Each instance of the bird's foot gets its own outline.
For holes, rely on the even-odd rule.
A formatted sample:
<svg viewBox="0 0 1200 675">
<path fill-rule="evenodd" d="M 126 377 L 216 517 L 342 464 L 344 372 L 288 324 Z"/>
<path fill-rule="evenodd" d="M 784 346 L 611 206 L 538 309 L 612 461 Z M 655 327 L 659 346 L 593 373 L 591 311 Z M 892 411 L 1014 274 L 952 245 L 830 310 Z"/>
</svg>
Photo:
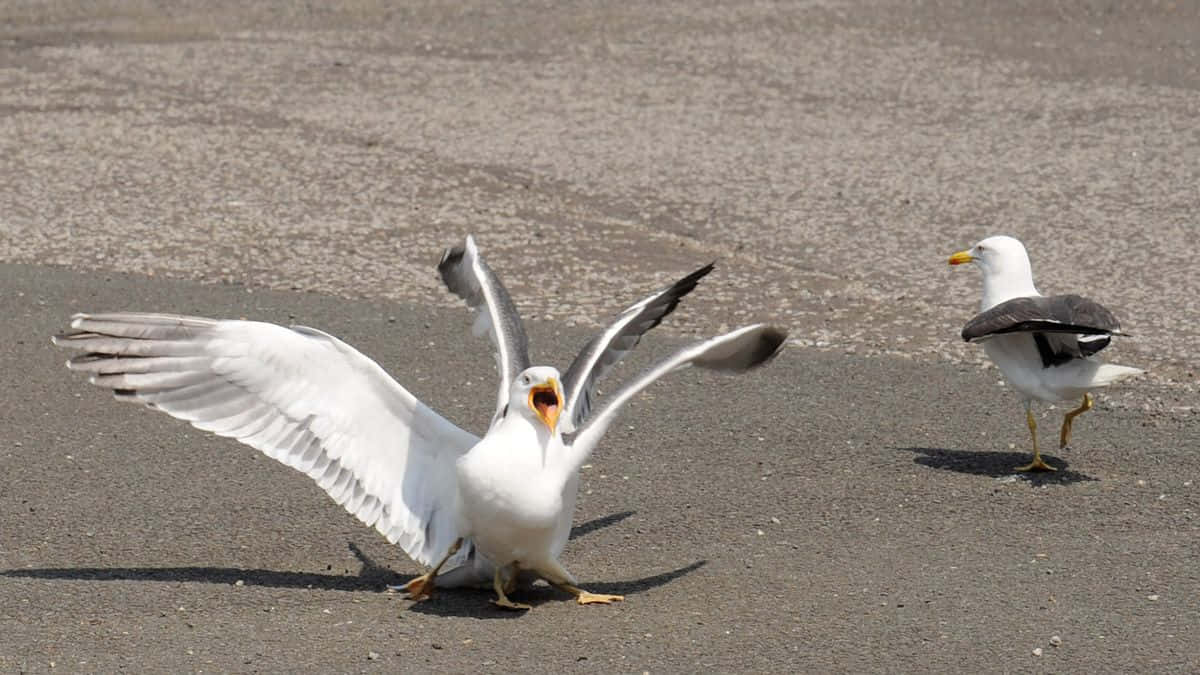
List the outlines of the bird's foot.
<svg viewBox="0 0 1200 675">
<path fill-rule="evenodd" d="M 409 595 L 409 599 L 416 601 L 420 601 L 431 597 L 434 589 L 434 578 L 432 574 L 428 573 L 416 578 L 401 586 L 388 587 L 392 589 L 406 591 Z"/>
<path fill-rule="evenodd" d="M 1040 456 L 1035 456 L 1034 460 L 1030 464 L 1014 468 L 1014 471 L 1020 472 L 1043 471 L 1055 472 L 1058 469 L 1045 463 Z"/>
<path fill-rule="evenodd" d="M 492 603 L 502 608 L 517 611 L 523 611 L 532 609 L 531 605 L 513 602 L 506 597 L 502 597 L 492 600 Z"/>
<path fill-rule="evenodd" d="M 620 595 L 598 594 L 585 591 L 581 591 L 576 597 L 578 604 L 582 605 L 593 604 L 609 604 L 624 600 L 624 596 Z"/>
</svg>

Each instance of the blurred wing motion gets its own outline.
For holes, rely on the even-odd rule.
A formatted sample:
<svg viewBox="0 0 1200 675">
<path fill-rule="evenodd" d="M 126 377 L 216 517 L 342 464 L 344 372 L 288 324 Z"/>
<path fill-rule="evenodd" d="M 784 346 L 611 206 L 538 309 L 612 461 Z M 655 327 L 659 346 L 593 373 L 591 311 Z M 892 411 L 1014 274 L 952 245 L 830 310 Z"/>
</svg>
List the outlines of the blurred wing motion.
<svg viewBox="0 0 1200 675">
<path fill-rule="evenodd" d="M 473 237 L 468 234 L 464 246 L 447 249 L 438 265 L 438 270 L 446 287 L 465 301 L 470 309 L 477 313 L 473 331 L 477 336 L 487 333 L 493 345 L 500 377 L 497 401 L 493 422 L 498 418 L 508 402 L 509 391 L 516 376 L 531 365 L 528 354 L 528 340 L 519 315 L 505 287 L 479 254 Z"/>
<path fill-rule="evenodd" d="M 142 403 L 219 435 L 234 438 L 310 476 L 337 502 L 363 522 L 374 527 L 421 564 L 433 564 L 457 539 L 455 461 L 479 440 L 437 414 L 391 378 L 378 364 L 334 337 L 314 329 L 235 320 L 224 321 L 163 314 L 117 313 L 73 316 L 70 331 L 53 339 L 55 344 L 84 352 L 68 360 L 69 369 L 88 373 L 92 384 L 113 390 L 118 399 Z"/>
<path fill-rule="evenodd" d="M 578 468 L 602 437 L 622 406 L 634 396 L 659 378 L 677 369 L 692 365 L 709 370 L 727 373 L 741 373 L 766 363 L 778 353 L 786 341 L 787 333 L 775 327 L 762 324 L 754 324 L 683 348 L 646 371 L 613 394 L 595 414 L 589 417 L 577 431 L 564 437 L 570 448 L 566 455 L 566 463 L 574 465 L 572 470 Z"/>
<path fill-rule="evenodd" d="M 699 281 L 713 270 L 713 264 L 708 264 L 660 291 L 627 308 L 604 332 L 590 340 L 573 361 L 563 377 L 565 408 L 562 415 L 564 433 L 568 433 L 580 426 L 590 411 L 596 382 L 637 345 L 644 334 L 655 327 L 676 308 L 682 298 L 694 289 Z"/>
</svg>

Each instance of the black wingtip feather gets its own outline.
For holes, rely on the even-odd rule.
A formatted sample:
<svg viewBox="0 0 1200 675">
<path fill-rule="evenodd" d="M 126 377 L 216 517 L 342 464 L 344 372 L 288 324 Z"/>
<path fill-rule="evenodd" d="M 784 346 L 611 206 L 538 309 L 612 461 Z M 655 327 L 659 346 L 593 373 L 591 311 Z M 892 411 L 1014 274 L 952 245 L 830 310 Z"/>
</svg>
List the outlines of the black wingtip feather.
<svg viewBox="0 0 1200 675">
<path fill-rule="evenodd" d="M 445 250 L 437 266 L 438 271 L 445 281 L 450 271 L 461 263 L 465 254 L 465 247 L 461 246 L 456 246 Z"/>
<path fill-rule="evenodd" d="M 788 335 L 787 331 L 773 326 L 767 326 L 760 335 L 759 343 L 751 356 L 749 368 L 754 368 L 764 365 L 778 356 L 786 342 Z"/>
</svg>

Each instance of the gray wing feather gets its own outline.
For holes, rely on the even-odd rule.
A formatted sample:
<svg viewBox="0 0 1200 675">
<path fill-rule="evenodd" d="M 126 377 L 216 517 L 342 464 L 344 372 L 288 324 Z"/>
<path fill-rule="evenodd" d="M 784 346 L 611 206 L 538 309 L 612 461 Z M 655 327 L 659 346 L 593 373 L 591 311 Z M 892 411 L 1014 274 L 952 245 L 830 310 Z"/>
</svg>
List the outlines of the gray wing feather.
<svg viewBox="0 0 1200 675">
<path fill-rule="evenodd" d="M 997 305 L 975 316 L 963 327 L 962 336 L 965 341 L 979 340 L 992 335 L 1020 332 L 1061 333 L 1084 335 L 1120 335 L 1120 324 L 1111 312 L 1098 303 L 1077 295 L 1058 295 L 1016 298 Z"/>
<path fill-rule="evenodd" d="M 1113 335 L 1122 335 L 1119 323 L 1113 314 L 1099 303 L 1077 295 L 1070 294 L 1051 296 L 1023 297 L 1007 301 L 977 315 L 963 328 L 962 336 L 965 341 L 978 341 L 1005 334 L 1024 333 L 1032 335 L 1044 368 L 1059 366 L 1077 359 L 1090 357 L 1108 346 Z"/>
<path fill-rule="evenodd" d="M 563 376 L 563 385 L 566 407 L 563 413 L 564 431 L 569 432 L 581 424 L 590 411 L 596 383 L 617 363 L 638 344 L 642 336 L 655 327 L 676 308 L 682 298 L 694 289 L 700 280 L 713 270 L 714 265 L 710 263 L 654 294 L 647 297 L 623 311 L 603 333 L 592 338 L 576 357 Z"/>
<path fill-rule="evenodd" d="M 487 332 L 494 347 L 500 379 L 494 418 L 499 415 L 506 405 L 511 384 L 518 374 L 529 367 L 528 341 L 520 316 L 504 286 L 479 254 L 472 236 L 468 235 L 464 245 L 447 249 L 438 265 L 438 270 L 447 288 L 465 301 L 470 309 L 478 313 L 473 329 L 477 336 Z"/>
</svg>

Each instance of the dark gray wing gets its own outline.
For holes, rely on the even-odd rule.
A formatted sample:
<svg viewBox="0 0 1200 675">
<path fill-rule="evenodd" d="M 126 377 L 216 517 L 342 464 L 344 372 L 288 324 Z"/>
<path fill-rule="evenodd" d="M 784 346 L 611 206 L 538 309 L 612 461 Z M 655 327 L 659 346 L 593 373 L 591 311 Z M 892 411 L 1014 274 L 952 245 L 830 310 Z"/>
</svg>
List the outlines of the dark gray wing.
<svg viewBox="0 0 1200 675">
<path fill-rule="evenodd" d="M 684 296 L 693 290 L 701 279 L 713 270 L 714 264 L 710 263 L 658 292 L 647 297 L 623 311 L 604 332 L 592 338 L 576 357 L 562 378 L 566 405 L 562 416 L 566 433 L 580 426 L 590 410 L 596 382 L 637 345 L 643 335 L 656 326 L 674 310 Z"/>
<path fill-rule="evenodd" d="M 465 301 L 470 309 L 477 313 L 472 331 L 478 336 L 487 332 L 494 348 L 500 379 L 495 416 L 499 415 L 507 404 L 510 386 L 518 374 L 529 367 L 528 340 L 519 315 L 507 291 L 498 278 L 479 255 L 473 237 L 468 234 L 464 246 L 447 249 L 438 265 L 438 270 L 447 288 Z"/>
<path fill-rule="evenodd" d="M 1119 322 L 1110 311 L 1098 303 L 1076 294 L 1014 298 L 977 315 L 963 327 L 962 336 L 965 341 L 980 341 L 996 335 L 1015 333 L 1031 333 L 1045 367 L 1057 366 L 1078 358 L 1085 358 L 1098 352 L 1108 345 L 1112 335 L 1122 335 Z"/>
</svg>

